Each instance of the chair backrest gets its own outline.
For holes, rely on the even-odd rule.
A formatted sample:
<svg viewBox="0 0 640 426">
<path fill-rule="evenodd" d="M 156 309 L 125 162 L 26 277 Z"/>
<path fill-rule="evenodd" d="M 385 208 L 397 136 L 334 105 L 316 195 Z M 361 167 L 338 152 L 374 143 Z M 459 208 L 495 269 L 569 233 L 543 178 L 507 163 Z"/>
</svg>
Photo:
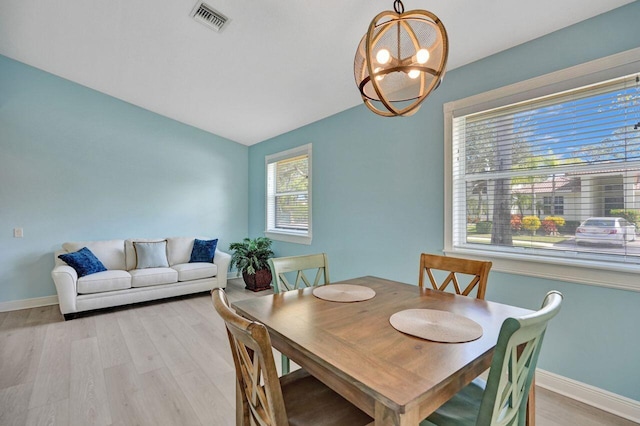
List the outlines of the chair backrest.
<svg viewBox="0 0 640 426">
<path fill-rule="evenodd" d="M 425 272 L 429 279 L 434 289 L 444 291 L 449 284 L 452 283 L 456 293 L 468 296 L 477 285 L 477 293 L 476 298 L 484 300 L 486 291 L 487 279 L 493 262 L 466 259 L 421 253 L 420 264 L 419 287 L 423 289 Z M 433 273 L 433 270 L 448 271 L 449 273 L 439 285 Z M 462 277 L 457 274 L 472 275 L 470 282 L 462 289 L 459 281 Z"/>
<path fill-rule="evenodd" d="M 494 354 L 476 425 L 515 425 L 524 426 L 526 422 L 527 401 L 543 339 L 548 323 L 560 310 L 562 299 L 562 294 L 556 291 L 552 291 L 547 294 L 539 311 L 519 318 L 509 318 L 505 320 L 501 328 Z"/>
<path fill-rule="evenodd" d="M 214 307 L 225 323 L 235 366 L 237 382 L 241 396 L 242 410 L 244 419 L 242 424 L 288 426 L 288 422 L 281 388 L 273 356 L 269 334 L 265 326 L 257 322 L 247 320 L 234 312 L 230 307 L 224 290 L 215 287 L 212 291 L 212 299 Z"/>
<path fill-rule="evenodd" d="M 327 256 L 324 252 L 320 254 L 273 258 L 269 259 L 269 263 L 272 271 L 274 288 L 274 293 L 325 284 L 329 284 L 329 269 Z M 307 278 L 304 272 L 306 270 L 315 270 L 316 274 L 313 283 Z M 285 273 L 296 272 L 296 277 L 293 284 L 287 280 Z"/>
</svg>

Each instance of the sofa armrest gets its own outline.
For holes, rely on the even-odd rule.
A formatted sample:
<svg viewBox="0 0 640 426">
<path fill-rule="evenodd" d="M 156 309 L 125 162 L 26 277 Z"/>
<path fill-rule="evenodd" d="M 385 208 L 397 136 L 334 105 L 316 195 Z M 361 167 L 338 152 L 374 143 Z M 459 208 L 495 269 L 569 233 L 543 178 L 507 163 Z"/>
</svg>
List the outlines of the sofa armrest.
<svg viewBox="0 0 640 426">
<path fill-rule="evenodd" d="M 72 313 L 76 311 L 77 282 L 78 278 L 77 273 L 73 268 L 67 265 L 59 265 L 54 267 L 51 273 L 57 291 L 60 310 L 62 314 Z"/>
<path fill-rule="evenodd" d="M 225 288 L 227 284 L 227 278 L 229 266 L 231 259 L 231 255 L 216 249 L 214 256 L 214 262 L 212 262 L 218 266 L 217 278 L 219 287 Z"/>
</svg>

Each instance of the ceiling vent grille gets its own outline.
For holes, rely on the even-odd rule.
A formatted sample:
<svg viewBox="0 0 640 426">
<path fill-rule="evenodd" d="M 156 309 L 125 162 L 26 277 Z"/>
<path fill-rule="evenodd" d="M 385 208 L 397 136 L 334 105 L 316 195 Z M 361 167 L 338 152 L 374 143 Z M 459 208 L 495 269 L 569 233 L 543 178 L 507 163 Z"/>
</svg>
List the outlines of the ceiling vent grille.
<svg viewBox="0 0 640 426">
<path fill-rule="evenodd" d="M 227 17 L 218 12 L 210 6 L 202 2 L 197 2 L 191 14 L 192 17 L 197 21 L 217 31 L 221 31 L 225 25 L 228 21 Z"/>
</svg>

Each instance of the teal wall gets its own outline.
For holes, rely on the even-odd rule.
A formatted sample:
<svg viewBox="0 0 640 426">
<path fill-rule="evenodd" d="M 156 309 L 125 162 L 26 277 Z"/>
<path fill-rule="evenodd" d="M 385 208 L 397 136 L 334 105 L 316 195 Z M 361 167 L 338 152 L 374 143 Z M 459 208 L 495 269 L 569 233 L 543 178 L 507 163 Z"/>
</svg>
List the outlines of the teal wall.
<svg viewBox="0 0 640 426">
<path fill-rule="evenodd" d="M 53 252 L 65 241 L 200 235 L 220 238 L 221 249 L 227 249 L 229 243 L 247 236 L 248 193 L 247 147 L 166 118 L 7 58 L 0 55 L 0 302 L 4 302 L 54 295 L 55 289 L 50 274 L 54 263 Z M 24 227 L 24 239 L 13 238 L 13 227 Z"/>
<path fill-rule="evenodd" d="M 410 283 L 417 283 L 419 252 L 439 253 L 443 248 L 444 157 L 443 144 L 443 103 L 455 100 L 639 46 L 640 38 L 640 2 L 635 2 L 616 10 L 447 73 L 442 86 L 428 98 L 415 117 L 389 119 L 378 117 L 362 105 L 249 148 L 249 231 L 252 236 L 264 235 L 264 159 L 266 155 L 311 142 L 313 147 L 313 241 L 310 246 L 278 242 L 274 244 L 276 255 L 291 255 L 326 251 L 329 255 L 332 281 L 364 275 L 375 275 Z M 487 299 L 534 309 L 538 308 L 547 290 L 558 289 L 566 295 L 563 310 L 550 327 L 540 361 L 539 368 L 640 401 L 640 340 L 637 327 L 640 322 L 640 293 L 492 272 Z"/>
</svg>

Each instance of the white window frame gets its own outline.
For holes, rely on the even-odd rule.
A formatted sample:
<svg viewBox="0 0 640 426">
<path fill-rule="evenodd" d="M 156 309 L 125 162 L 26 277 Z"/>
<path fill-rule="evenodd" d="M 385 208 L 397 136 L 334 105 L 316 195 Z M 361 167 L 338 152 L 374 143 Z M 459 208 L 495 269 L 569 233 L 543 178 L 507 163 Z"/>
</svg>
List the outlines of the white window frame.
<svg viewBox="0 0 640 426">
<path fill-rule="evenodd" d="M 265 236 L 274 240 L 301 244 L 310 245 L 312 241 L 312 143 L 308 144 L 281 152 L 265 156 Z M 275 212 L 269 212 L 269 205 L 275 206 L 275 202 L 270 202 L 270 198 L 274 198 L 275 194 L 270 193 L 269 183 L 270 179 L 269 172 L 269 164 L 296 157 L 306 155 L 308 159 L 308 230 L 304 231 L 287 230 L 276 228 L 274 224 L 275 220 Z"/>
<path fill-rule="evenodd" d="M 640 265 L 615 263 L 561 257 L 555 258 L 509 252 L 496 252 L 479 249 L 454 247 L 453 240 L 453 222 L 454 218 L 453 203 L 453 118 L 557 93 L 639 72 L 640 68 L 640 47 L 631 50 L 592 61 L 535 78 L 455 101 L 444 104 L 445 170 L 445 217 L 444 252 L 453 256 L 462 256 L 473 259 L 487 259 L 493 262 L 492 270 L 496 271 L 547 279 L 572 282 L 635 291 L 640 291 Z"/>
</svg>

